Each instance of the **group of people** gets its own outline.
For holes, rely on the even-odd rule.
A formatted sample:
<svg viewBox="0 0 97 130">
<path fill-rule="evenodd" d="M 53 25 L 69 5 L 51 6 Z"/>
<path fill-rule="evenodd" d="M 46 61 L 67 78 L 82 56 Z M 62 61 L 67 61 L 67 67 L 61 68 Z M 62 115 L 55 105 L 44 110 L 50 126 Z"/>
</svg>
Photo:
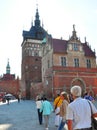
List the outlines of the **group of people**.
<svg viewBox="0 0 97 130">
<path fill-rule="evenodd" d="M 72 89 L 70 90 L 71 94 L 69 96 L 66 92 L 62 92 L 55 100 L 54 103 L 56 116 L 55 119 L 55 124 L 58 128 L 58 130 L 62 130 L 64 127 L 65 123 L 67 123 L 68 129 L 69 130 L 92 130 L 91 125 L 91 113 L 93 117 L 97 117 L 97 110 L 93 103 L 91 102 L 94 101 L 93 97 L 88 95 L 83 97 L 81 97 L 82 93 L 82 90 L 80 86 L 74 86 L 70 88 Z M 92 108 L 92 114 L 91 111 L 90 104 Z"/>
<path fill-rule="evenodd" d="M 83 98 L 82 95 L 82 90 L 80 86 L 74 85 L 76 86 L 71 87 L 71 91 L 70 89 L 71 94 L 68 94 L 68 93 L 64 91 L 62 92 L 55 98 L 54 103 L 54 110 L 53 108 L 49 101 L 45 98 L 41 100 L 38 96 L 38 99 L 36 101 L 40 124 L 42 124 L 42 115 L 44 116 L 45 126 L 46 130 L 48 130 L 49 118 L 49 116 L 53 110 L 55 114 L 55 125 L 57 130 L 63 130 L 65 125 L 66 124 L 67 124 L 68 130 L 92 130 L 91 121 L 91 116 L 96 117 L 97 117 L 97 110 L 92 101 L 94 101 L 95 100 L 91 97 L 87 98 L 87 95 L 86 94 Z M 92 107 L 92 111 L 91 113 L 91 109 Z"/>
<path fill-rule="evenodd" d="M 50 115 L 53 111 L 53 108 L 51 104 L 47 99 L 46 97 L 41 98 L 40 96 L 37 96 L 36 101 L 36 103 L 38 115 L 40 125 L 42 125 L 43 121 L 43 118 L 44 116 L 45 125 L 45 129 L 48 130 L 49 120 Z M 41 116 L 43 115 L 43 117 Z"/>
</svg>

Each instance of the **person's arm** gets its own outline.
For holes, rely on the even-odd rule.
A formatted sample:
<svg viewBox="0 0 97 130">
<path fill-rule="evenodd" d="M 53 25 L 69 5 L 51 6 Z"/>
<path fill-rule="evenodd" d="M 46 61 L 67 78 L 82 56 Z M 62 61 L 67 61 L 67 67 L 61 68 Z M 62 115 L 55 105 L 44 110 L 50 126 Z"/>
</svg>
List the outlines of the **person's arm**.
<svg viewBox="0 0 97 130">
<path fill-rule="evenodd" d="M 92 114 L 93 117 L 96 118 L 97 118 L 97 113 Z"/>
<path fill-rule="evenodd" d="M 43 110 L 43 102 L 41 105 L 40 112 L 44 111 Z"/>
<path fill-rule="evenodd" d="M 68 120 L 67 122 L 68 130 L 73 130 L 73 121 L 72 120 Z"/>
</svg>

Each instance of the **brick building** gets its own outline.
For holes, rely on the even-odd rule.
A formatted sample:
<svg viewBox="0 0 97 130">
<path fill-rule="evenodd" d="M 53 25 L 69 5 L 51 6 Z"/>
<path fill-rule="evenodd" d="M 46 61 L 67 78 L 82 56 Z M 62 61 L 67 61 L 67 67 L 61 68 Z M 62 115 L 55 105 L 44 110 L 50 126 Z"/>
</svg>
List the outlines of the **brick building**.
<svg viewBox="0 0 97 130">
<path fill-rule="evenodd" d="M 15 75 L 16 74 L 12 74 L 10 73 L 10 69 L 9 60 L 6 67 L 6 74 L 3 74 L 2 78 L 1 76 L 0 79 L 0 90 L 1 94 L 2 92 L 6 93 L 10 93 L 14 95 L 15 96 L 17 96 L 17 94 L 20 90 L 20 81 L 18 76 L 16 80 Z"/>
<path fill-rule="evenodd" d="M 23 31 L 23 41 L 21 47 L 22 45 L 22 60 L 21 71 L 22 69 L 21 76 L 21 84 L 22 92 L 26 94 L 25 95 L 27 99 L 33 98 L 39 93 L 45 94 L 49 97 L 53 97 L 58 93 L 64 90 L 68 91 L 69 93 L 71 85 L 77 84 L 81 86 L 84 94 L 85 91 L 89 91 L 92 95 L 96 95 L 97 93 L 97 73 L 96 60 L 96 56 L 95 51 L 92 51 L 91 47 L 90 47 L 85 38 L 85 42 L 83 44 L 79 39 L 76 34 L 75 26 L 73 24 L 73 28 L 72 35 L 68 40 L 58 39 L 52 38 L 52 36 L 47 33 L 41 25 L 41 20 L 40 22 L 38 9 L 37 7 L 34 24 L 33 26 L 33 21 L 29 31 Z"/>
<path fill-rule="evenodd" d="M 70 87 L 73 85 L 80 85 L 82 88 L 84 94 L 85 91 L 89 91 L 92 95 L 96 95 L 97 93 L 97 73 L 96 60 L 96 56 L 95 51 L 92 51 L 91 47 L 90 47 L 85 38 L 85 42 L 83 44 L 80 40 L 76 34 L 75 27 L 73 24 L 73 28 L 72 35 L 68 40 L 57 39 L 46 37 L 45 42 L 43 42 L 43 47 L 42 66 L 42 80 L 47 90 L 46 90 L 48 95 L 52 97 L 64 90 L 68 92 L 70 91 Z"/>
<path fill-rule="evenodd" d="M 42 50 L 41 52 L 42 48 L 42 41 L 44 37 L 47 37 L 45 36 L 49 34 L 44 30 L 43 26 L 41 26 L 41 22 L 39 18 L 39 14 L 38 9 L 37 7 L 36 12 L 34 24 L 33 26 L 33 22 L 31 26 L 31 27 L 29 31 L 23 31 L 23 41 L 21 47 L 22 45 L 22 66 L 21 64 L 22 72 L 21 73 L 22 88 L 25 92 L 25 95 L 27 99 L 30 99 L 31 95 L 30 97 L 30 91 L 31 85 L 37 83 L 42 82 L 42 77 L 41 66 Z"/>
</svg>

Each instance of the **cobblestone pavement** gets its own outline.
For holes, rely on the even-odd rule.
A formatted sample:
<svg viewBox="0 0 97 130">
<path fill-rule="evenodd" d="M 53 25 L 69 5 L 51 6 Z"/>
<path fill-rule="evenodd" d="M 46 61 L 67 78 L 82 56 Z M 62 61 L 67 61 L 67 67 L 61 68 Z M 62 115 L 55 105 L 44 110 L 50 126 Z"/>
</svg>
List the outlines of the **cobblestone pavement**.
<svg viewBox="0 0 97 130">
<path fill-rule="evenodd" d="M 36 106 L 35 101 L 33 101 L 29 100 L 31 101 L 24 100 L 26 101 L 22 101 L 19 103 L 16 101 L 11 101 L 9 105 L 8 105 L 5 103 L 0 103 L 0 130 L 44 130 L 44 125 L 39 125 L 38 119 Z M 50 117 L 49 124 L 49 130 L 57 130 L 57 129 L 54 125 L 54 118 L 55 116 L 53 112 Z"/>
<path fill-rule="evenodd" d="M 24 100 L 26 101 L 21 101 L 19 104 L 16 99 L 15 101 L 11 101 L 9 105 L 8 105 L 5 103 L 0 103 L 0 130 L 45 130 L 44 127 L 44 125 L 39 125 L 37 113 L 35 101 L 29 100 L 31 101 Z M 54 125 L 54 121 L 55 115 L 53 112 L 50 117 L 49 124 L 49 130 L 57 130 L 57 129 Z M 96 108 L 97 106 L 97 102 L 95 102 Z M 67 130 L 67 128 L 65 129 Z"/>
</svg>

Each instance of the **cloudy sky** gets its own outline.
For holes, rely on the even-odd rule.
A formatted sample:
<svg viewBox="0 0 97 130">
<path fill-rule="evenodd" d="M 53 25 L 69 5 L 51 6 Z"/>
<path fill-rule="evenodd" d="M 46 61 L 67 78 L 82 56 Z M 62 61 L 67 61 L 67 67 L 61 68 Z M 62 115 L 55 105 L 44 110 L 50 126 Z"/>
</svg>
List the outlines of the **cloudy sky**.
<svg viewBox="0 0 97 130">
<path fill-rule="evenodd" d="M 22 31 L 24 30 L 28 31 L 29 30 L 31 26 L 31 22 L 35 20 L 36 6 L 37 2 L 38 3 L 38 7 L 41 23 L 42 24 L 43 22 L 44 28 L 44 29 L 48 31 L 54 38 L 61 38 L 61 37 L 66 40 L 68 40 L 69 36 L 72 35 L 73 25 L 74 24 L 75 24 L 75 28 L 77 32 L 77 36 L 80 37 L 81 41 L 84 42 L 84 37 L 86 37 L 87 41 L 93 50 L 95 49 L 97 53 L 97 0 L 0 0 L 0 75 L 2 75 L 7 72 L 6 71 L 6 67 L 8 59 L 9 59 L 11 69 L 11 73 L 16 75 L 17 76 L 21 77 L 21 46 L 23 39 L 22 35 Z"/>
</svg>

